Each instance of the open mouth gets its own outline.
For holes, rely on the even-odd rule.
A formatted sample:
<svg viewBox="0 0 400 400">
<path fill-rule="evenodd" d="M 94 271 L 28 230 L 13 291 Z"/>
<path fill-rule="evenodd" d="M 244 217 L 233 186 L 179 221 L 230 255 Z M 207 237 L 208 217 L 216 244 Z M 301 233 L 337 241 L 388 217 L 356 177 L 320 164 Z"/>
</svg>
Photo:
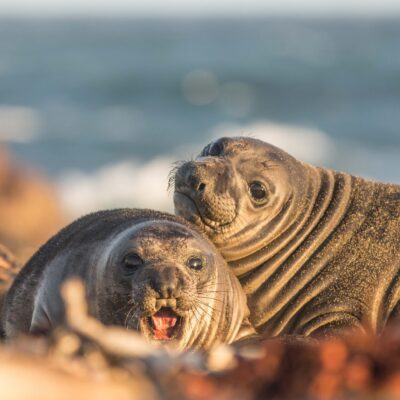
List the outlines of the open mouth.
<svg viewBox="0 0 400 400">
<path fill-rule="evenodd" d="M 154 314 L 152 316 L 144 318 L 144 322 L 147 328 L 150 332 L 153 340 L 161 340 L 159 341 L 177 339 L 181 330 L 182 323 L 183 318 L 175 313 L 172 308 L 168 307 L 163 307 Z"/>
</svg>

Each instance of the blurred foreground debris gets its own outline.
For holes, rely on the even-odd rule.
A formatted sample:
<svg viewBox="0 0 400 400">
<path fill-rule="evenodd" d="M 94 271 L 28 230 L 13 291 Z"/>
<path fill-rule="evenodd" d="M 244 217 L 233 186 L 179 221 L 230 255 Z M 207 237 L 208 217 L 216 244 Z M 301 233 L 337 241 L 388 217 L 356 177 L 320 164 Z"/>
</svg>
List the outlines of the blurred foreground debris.
<svg viewBox="0 0 400 400">
<path fill-rule="evenodd" d="M 236 346 L 220 346 L 208 354 L 194 353 L 179 353 L 174 350 L 148 343 L 138 334 L 120 327 L 107 327 L 88 316 L 84 296 L 84 289 L 78 281 L 71 281 L 62 289 L 67 308 L 67 327 L 57 331 L 51 338 L 22 338 L 0 347 L 0 383 L 2 400 L 113 399 L 169 399 L 201 400 L 206 399 L 312 399 L 319 400 L 342 399 L 400 399 L 400 323 L 391 325 L 379 338 L 361 336 L 327 340 L 320 343 L 313 341 L 293 338 L 273 339 L 258 343 L 254 341 Z"/>
<path fill-rule="evenodd" d="M 121 327 L 106 327 L 95 319 L 88 316 L 87 305 L 85 301 L 85 290 L 84 286 L 80 280 L 71 280 L 65 283 L 62 289 L 62 293 L 66 309 L 66 320 L 67 324 L 74 332 L 96 344 L 104 353 L 125 358 L 143 358 L 157 356 L 165 353 L 165 349 L 160 346 L 151 345 L 139 334 Z"/>
<path fill-rule="evenodd" d="M 11 285 L 19 269 L 19 267 L 14 257 L 8 249 L 4 246 L 0 244 L 0 310 L 2 305 L 5 295 L 8 289 Z"/>
<path fill-rule="evenodd" d="M 50 183 L 41 176 L 30 169 L 13 160 L 5 148 L 0 145 L 0 242 L 6 245 L 15 255 L 21 264 L 27 260 L 37 248 L 58 230 L 65 222 L 55 193 Z"/>
</svg>

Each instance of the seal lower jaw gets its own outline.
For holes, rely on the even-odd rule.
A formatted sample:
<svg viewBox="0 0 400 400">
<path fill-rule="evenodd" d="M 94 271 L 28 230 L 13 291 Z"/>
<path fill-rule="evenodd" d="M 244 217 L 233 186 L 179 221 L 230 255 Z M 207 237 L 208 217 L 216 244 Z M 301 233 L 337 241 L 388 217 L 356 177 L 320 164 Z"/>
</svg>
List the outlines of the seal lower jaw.
<svg viewBox="0 0 400 400">
<path fill-rule="evenodd" d="M 180 216 L 199 227 L 208 234 L 212 233 L 216 234 L 223 233 L 229 230 L 236 218 L 236 215 L 232 220 L 228 222 L 222 223 L 211 219 L 204 216 L 195 200 L 188 194 L 181 191 L 175 191 L 174 194 L 175 212 Z"/>
<path fill-rule="evenodd" d="M 182 217 L 192 223 L 204 229 L 204 222 L 202 221 L 200 213 L 197 206 L 192 198 L 188 195 L 184 193 L 175 191 L 174 194 L 174 201 L 176 214 L 180 215 Z"/>
<path fill-rule="evenodd" d="M 149 339 L 157 341 L 166 341 L 179 340 L 181 337 L 184 330 L 184 317 L 180 316 L 170 307 L 163 307 L 152 315 L 141 319 L 141 330 Z"/>
</svg>

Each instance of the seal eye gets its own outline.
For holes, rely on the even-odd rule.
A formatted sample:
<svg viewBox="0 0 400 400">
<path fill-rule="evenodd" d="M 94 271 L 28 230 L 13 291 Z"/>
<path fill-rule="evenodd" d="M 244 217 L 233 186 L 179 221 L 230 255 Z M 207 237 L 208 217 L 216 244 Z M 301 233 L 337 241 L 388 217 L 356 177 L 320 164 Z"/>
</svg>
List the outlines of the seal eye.
<svg viewBox="0 0 400 400">
<path fill-rule="evenodd" d="M 198 257 L 192 257 L 188 259 L 187 264 L 189 268 L 196 270 L 201 270 L 203 267 L 203 262 L 202 258 Z"/>
<path fill-rule="evenodd" d="M 267 194 L 265 186 L 259 182 L 252 182 L 249 187 L 252 198 L 257 201 L 262 201 L 266 199 Z"/>
<path fill-rule="evenodd" d="M 204 156 L 219 156 L 222 154 L 223 150 L 223 146 L 221 142 L 213 142 L 206 147 L 203 153 Z"/>
<path fill-rule="evenodd" d="M 125 256 L 123 262 L 124 266 L 129 270 L 133 270 L 142 265 L 143 265 L 144 262 L 143 262 L 142 258 L 135 253 L 132 253 Z"/>
</svg>

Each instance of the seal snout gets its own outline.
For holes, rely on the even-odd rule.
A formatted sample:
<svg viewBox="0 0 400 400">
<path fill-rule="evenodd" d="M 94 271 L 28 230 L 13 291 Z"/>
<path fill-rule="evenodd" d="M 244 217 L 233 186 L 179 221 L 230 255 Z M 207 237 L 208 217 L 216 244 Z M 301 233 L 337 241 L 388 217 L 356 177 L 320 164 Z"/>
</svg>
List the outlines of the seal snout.
<svg viewBox="0 0 400 400">
<path fill-rule="evenodd" d="M 163 307 L 169 307 L 175 309 L 177 304 L 177 302 L 176 298 L 165 298 L 167 299 L 161 298 L 163 299 L 157 299 L 156 302 L 156 309 L 160 309 Z"/>
<path fill-rule="evenodd" d="M 204 192 L 206 187 L 207 181 L 207 175 L 208 175 L 198 162 L 190 161 L 185 163 L 177 170 L 175 178 L 175 190 L 187 190 L 191 191 L 195 194 L 200 194 Z"/>
<path fill-rule="evenodd" d="M 202 160 L 198 160 L 188 162 L 180 166 L 176 173 L 175 180 L 175 186 L 174 201 L 177 214 L 187 218 L 190 222 L 198 223 L 199 217 L 205 225 L 214 228 L 230 224 L 236 218 L 236 202 L 231 193 L 227 191 L 228 184 L 231 180 L 232 171 L 227 163 L 222 160 L 206 159 Z"/>
<path fill-rule="evenodd" d="M 148 278 L 148 282 L 149 294 L 152 298 L 150 312 L 145 316 L 141 320 L 144 333 L 154 340 L 166 340 L 179 339 L 183 333 L 183 327 L 185 326 L 187 307 L 187 294 L 185 294 L 185 287 L 187 290 L 188 284 L 179 268 L 174 265 L 162 265 L 155 265 L 151 270 L 151 274 Z"/>
<path fill-rule="evenodd" d="M 154 273 L 150 280 L 150 285 L 156 294 L 157 299 L 157 303 L 159 303 L 161 308 L 162 305 L 170 306 L 169 303 L 174 302 L 181 296 L 182 286 L 182 280 L 180 276 L 178 276 L 178 271 L 173 266 L 169 266 L 161 269 Z"/>
</svg>

